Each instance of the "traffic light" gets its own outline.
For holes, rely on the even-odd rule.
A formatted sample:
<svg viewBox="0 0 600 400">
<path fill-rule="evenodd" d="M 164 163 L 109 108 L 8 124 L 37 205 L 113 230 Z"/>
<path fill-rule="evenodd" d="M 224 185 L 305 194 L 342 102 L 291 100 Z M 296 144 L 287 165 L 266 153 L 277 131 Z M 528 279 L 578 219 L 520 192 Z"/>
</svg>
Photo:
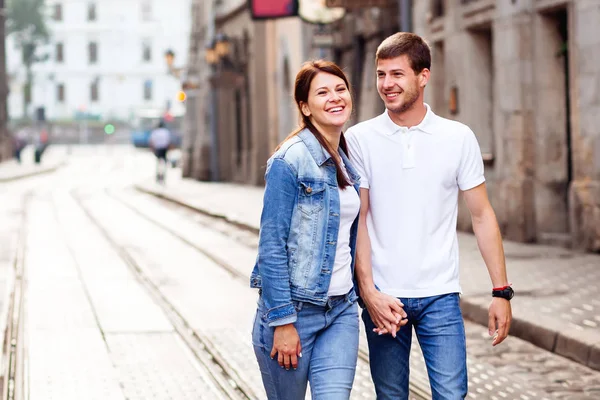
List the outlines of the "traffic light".
<svg viewBox="0 0 600 400">
<path fill-rule="evenodd" d="M 184 102 L 186 99 L 186 94 L 183 90 L 179 90 L 177 94 L 177 100 L 180 102 Z"/>
</svg>

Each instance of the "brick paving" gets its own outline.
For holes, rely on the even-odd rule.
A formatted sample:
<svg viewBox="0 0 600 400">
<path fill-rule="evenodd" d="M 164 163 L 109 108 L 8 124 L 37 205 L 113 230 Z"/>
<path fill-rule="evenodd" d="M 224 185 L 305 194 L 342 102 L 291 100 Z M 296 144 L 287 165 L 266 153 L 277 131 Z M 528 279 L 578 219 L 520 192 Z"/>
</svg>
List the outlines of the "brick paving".
<svg viewBox="0 0 600 400">
<path fill-rule="evenodd" d="M 537 347 L 514 336 L 510 337 L 500 346 L 492 348 L 486 327 L 467 320 L 465 326 L 467 337 L 467 360 L 469 372 L 469 399 L 491 400 L 504 399 L 544 399 L 559 398 L 564 399 L 597 397 L 600 386 L 600 373 L 584 366 Z M 129 205 L 159 226 L 165 227 L 176 236 L 185 238 L 186 242 L 199 249 L 220 265 L 224 265 L 244 276 L 243 283 L 247 282 L 255 258 L 258 239 L 255 233 L 238 229 L 226 223 L 193 211 L 187 211 L 175 205 L 171 207 L 162 207 L 165 203 L 152 202 L 152 198 L 141 193 L 137 196 L 129 195 Z M 423 393 L 422 397 L 430 398 L 426 373 L 423 358 L 415 337 L 411 360 L 411 383 Z M 361 349 L 368 352 L 363 331 L 361 339 Z M 372 398 L 368 390 L 357 390 L 356 393 L 367 393 L 367 398 Z M 356 389 L 362 387 L 355 382 Z M 362 369 L 356 376 L 362 376 Z"/>
<path fill-rule="evenodd" d="M 531 342 L 544 349 L 569 358 L 581 364 L 600 370 L 600 300 L 595 297 L 600 285 L 600 255 L 581 253 L 561 248 L 504 241 L 509 278 L 517 294 L 513 300 L 513 322 L 511 334 Z M 209 215 L 218 216 L 254 231 L 258 231 L 262 202 L 263 188 L 252 186 L 223 183 L 209 183 L 183 179 L 172 174 L 165 188 L 151 183 L 137 185 L 138 189 L 175 202 Z M 459 232 L 461 264 L 462 305 L 466 318 L 487 325 L 487 308 L 489 304 L 491 283 L 473 235 Z"/>
<path fill-rule="evenodd" d="M 574 253 L 563 249 L 506 242 L 505 245 L 510 277 L 519 294 L 513 303 L 516 333 L 522 323 L 520 335 L 535 343 L 540 342 L 558 353 L 570 351 L 574 359 L 586 353 L 588 362 L 596 360 L 593 350 L 584 340 L 594 341 L 600 335 L 594 323 L 600 323 L 595 312 L 600 305 L 592 299 L 597 285 L 598 256 Z M 503 345 L 492 348 L 484 326 L 466 321 L 470 389 L 468 399 L 579 399 L 600 398 L 600 373 L 575 362 L 567 360 L 515 337 L 509 337 Z M 225 184 L 214 184 L 182 180 L 173 173 L 169 175 L 166 189 L 150 183 L 138 187 L 205 213 L 221 217 L 248 228 L 251 232 L 234 229 L 229 224 L 221 223 L 224 234 L 246 245 L 233 250 L 231 243 L 222 242 L 214 232 L 199 235 L 198 228 L 202 214 L 175 207 L 171 210 L 150 197 L 138 194 L 132 205 L 142 213 L 148 212 L 175 229 L 188 242 L 203 241 L 199 245 L 226 258 L 220 261 L 246 269 L 252 268 L 247 259 L 255 257 L 256 234 L 262 199 L 262 188 Z M 197 290 L 181 291 L 176 288 L 174 279 L 193 283 L 206 275 L 195 277 L 198 271 L 187 269 L 179 275 L 180 266 L 172 263 L 159 252 L 151 258 L 145 253 L 147 248 L 160 247 L 141 240 L 136 246 L 125 246 L 159 283 L 166 295 L 170 296 L 198 331 L 204 331 L 206 316 L 215 310 L 205 310 L 196 302 Z M 487 320 L 489 280 L 472 235 L 460 234 L 464 306 L 468 318 Z M 75 234 L 68 234 L 80 264 L 83 279 L 121 278 L 121 273 L 112 269 L 98 267 L 107 253 L 99 240 L 92 246 Z M 8 200 L 4 215 L 10 224 L 0 231 L 12 239 L 19 222 L 20 200 L 0 192 L 0 199 Z M 135 319 L 113 318 L 99 307 L 97 315 L 108 330 L 119 325 L 109 336 L 122 335 L 125 340 L 132 336 L 127 325 Z M 225 340 L 225 344 L 247 343 L 248 331 L 236 340 L 238 332 L 227 324 L 211 334 L 212 341 Z M 109 221 L 116 209 L 94 194 L 87 203 L 95 209 L 108 212 L 102 220 Z M 113 305 L 105 292 L 90 284 L 88 289 L 91 301 Z M 240 348 L 238 360 L 242 369 L 255 367 L 253 358 Z M 358 386 L 352 398 L 373 398 L 372 388 Z M 88 173 L 81 172 L 86 178 L 80 182 L 85 187 L 84 198 L 92 194 L 90 190 L 100 184 L 93 185 Z M 142 382 L 154 372 L 139 369 L 128 382 Z M 360 382 L 368 383 L 368 371 L 359 368 Z M 197 256 L 182 248 L 176 253 L 194 260 Z M 124 220 L 117 217 L 113 226 L 118 231 L 122 230 Z M 130 358 L 124 357 L 119 364 L 128 371 Z M 134 235 L 125 235 L 117 234 L 125 245 Z M 130 174 L 119 174 L 119 180 L 131 182 Z M 37 323 L 44 323 L 46 312 L 38 313 Z M 140 197 L 154 203 L 154 209 L 150 203 L 147 211 Z M 418 363 L 422 361 L 416 351 L 412 358 Z M 74 179 L 70 174 L 67 187 L 73 185 Z M 8 268 L 10 257 L 6 257 L 3 261 Z M 197 261 L 183 264 L 198 266 Z M 141 229 L 140 224 L 132 224 L 137 230 Z M 13 245 L 6 255 L 14 253 Z M 109 180 L 114 187 L 114 174 Z M 62 198 L 53 196 L 59 204 Z M 179 220 L 174 217 L 183 214 L 183 218 Z M 561 285 L 552 286 L 561 279 Z"/>
</svg>

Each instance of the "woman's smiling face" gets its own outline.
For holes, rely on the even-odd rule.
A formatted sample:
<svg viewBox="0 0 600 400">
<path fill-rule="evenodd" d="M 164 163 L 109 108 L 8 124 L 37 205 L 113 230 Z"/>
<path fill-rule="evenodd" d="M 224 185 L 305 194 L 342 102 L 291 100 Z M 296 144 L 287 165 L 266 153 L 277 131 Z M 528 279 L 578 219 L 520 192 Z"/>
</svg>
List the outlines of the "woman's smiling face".
<svg viewBox="0 0 600 400">
<path fill-rule="evenodd" d="M 352 111 L 352 99 L 349 91 L 343 79 L 335 75 L 323 72 L 319 72 L 313 79 L 311 83 L 307 103 L 301 104 L 302 113 L 310 118 L 311 122 L 317 127 L 322 127 L 326 129 L 333 127 L 341 129 L 349 119 Z"/>
</svg>

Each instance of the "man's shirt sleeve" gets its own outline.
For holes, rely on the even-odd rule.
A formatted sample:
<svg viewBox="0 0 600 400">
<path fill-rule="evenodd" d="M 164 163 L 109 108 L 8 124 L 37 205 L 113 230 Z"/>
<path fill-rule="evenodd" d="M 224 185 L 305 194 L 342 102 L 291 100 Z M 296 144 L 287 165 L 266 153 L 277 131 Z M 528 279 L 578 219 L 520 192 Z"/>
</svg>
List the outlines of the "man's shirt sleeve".
<svg viewBox="0 0 600 400">
<path fill-rule="evenodd" d="M 461 190 L 464 191 L 471 189 L 485 182 L 483 161 L 480 148 L 474 133 L 469 128 L 464 138 L 462 149 L 461 158 L 457 179 L 458 185 Z"/>
<path fill-rule="evenodd" d="M 360 176 L 361 177 L 360 186 L 362 188 L 369 189 L 369 182 L 365 167 L 365 161 L 363 156 L 363 152 L 359 141 L 357 137 L 357 133 L 353 130 L 349 129 L 344 135 L 348 146 L 349 156 L 352 165 Z"/>
</svg>

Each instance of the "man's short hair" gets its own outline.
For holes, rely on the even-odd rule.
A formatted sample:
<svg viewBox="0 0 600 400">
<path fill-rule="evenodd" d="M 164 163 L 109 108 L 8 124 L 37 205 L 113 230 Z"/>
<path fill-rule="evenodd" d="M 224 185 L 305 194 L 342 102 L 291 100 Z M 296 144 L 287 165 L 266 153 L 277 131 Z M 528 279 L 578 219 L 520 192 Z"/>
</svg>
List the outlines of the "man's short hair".
<svg viewBox="0 0 600 400">
<path fill-rule="evenodd" d="M 431 51 L 429 46 L 423 38 L 415 34 L 408 32 L 398 32 L 388 37 L 378 46 L 376 54 L 376 63 L 380 60 L 388 60 L 405 55 L 408 57 L 411 67 L 416 74 L 420 73 L 424 68 L 431 69 Z"/>
</svg>

